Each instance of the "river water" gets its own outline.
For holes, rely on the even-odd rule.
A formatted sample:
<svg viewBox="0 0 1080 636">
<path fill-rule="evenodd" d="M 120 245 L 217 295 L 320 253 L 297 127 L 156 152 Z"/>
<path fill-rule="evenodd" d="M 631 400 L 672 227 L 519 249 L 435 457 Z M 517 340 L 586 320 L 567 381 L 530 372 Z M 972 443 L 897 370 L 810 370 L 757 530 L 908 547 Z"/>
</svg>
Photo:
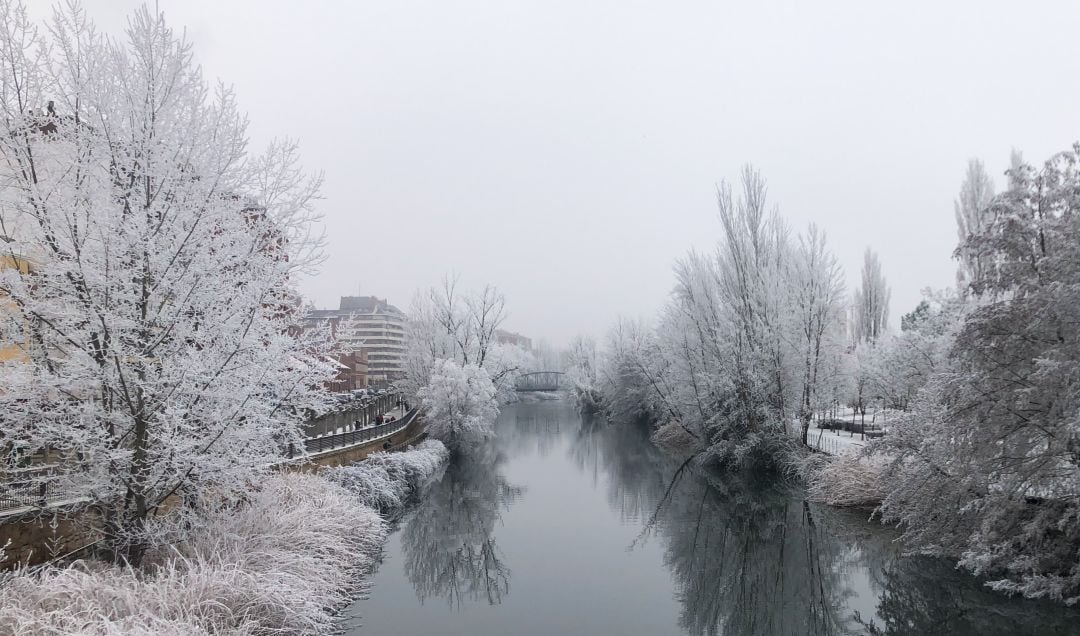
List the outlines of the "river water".
<svg viewBox="0 0 1080 636">
<path fill-rule="evenodd" d="M 355 602 L 346 613 L 347 634 L 371 636 L 467 635 L 472 636 L 700 635 L 933 634 L 969 635 L 1080 634 L 1080 612 L 1046 603 L 1008 598 L 985 590 L 976 580 L 941 561 L 899 556 L 892 531 L 866 519 L 866 512 L 842 511 L 806 503 L 798 491 L 692 469 L 654 449 L 641 431 L 598 421 L 583 421 L 566 402 L 545 402 L 505 407 L 496 426 L 497 438 L 487 447 L 453 461 L 413 508 L 403 514 L 388 542 L 368 599 Z"/>
</svg>

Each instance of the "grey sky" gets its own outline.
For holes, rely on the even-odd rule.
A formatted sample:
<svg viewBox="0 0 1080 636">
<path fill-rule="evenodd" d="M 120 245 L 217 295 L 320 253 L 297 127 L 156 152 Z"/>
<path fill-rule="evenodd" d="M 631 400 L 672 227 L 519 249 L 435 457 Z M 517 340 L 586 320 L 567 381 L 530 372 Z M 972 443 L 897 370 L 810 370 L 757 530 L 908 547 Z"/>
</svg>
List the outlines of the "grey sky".
<svg viewBox="0 0 1080 636">
<path fill-rule="evenodd" d="M 466 286 L 494 283 L 508 295 L 511 329 L 561 344 L 580 331 L 601 334 L 618 315 L 651 317 L 668 295 L 673 261 L 692 247 L 707 249 L 718 238 L 714 185 L 752 161 L 769 180 L 771 199 L 796 230 L 813 221 L 825 228 L 854 288 L 864 247 L 878 249 L 893 292 L 893 324 L 918 301 L 920 287 L 951 284 L 955 238 L 952 204 L 969 157 L 983 157 L 1000 186 L 1011 146 L 1037 162 L 1077 140 L 1080 58 L 1075 53 L 1080 2 L 624 2 L 579 0 L 322 2 L 163 0 L 159 4 L 175 27 L 186 26 L 207 75 L 235 85 L 256 146 L 275 136 L 297 137 L 308 167 L 326 171 L 324 212 L 329 256 L 322 275 L 301 285 L 319 306 L 333 306 L 341 294 L 374 293 L 406 308 L 415 289 L 435 284 L 445 272 L 457 271 Z M 116 33 L 135 0 L 93 0 L 86 6 L 102 28 Z"/>
</svg>

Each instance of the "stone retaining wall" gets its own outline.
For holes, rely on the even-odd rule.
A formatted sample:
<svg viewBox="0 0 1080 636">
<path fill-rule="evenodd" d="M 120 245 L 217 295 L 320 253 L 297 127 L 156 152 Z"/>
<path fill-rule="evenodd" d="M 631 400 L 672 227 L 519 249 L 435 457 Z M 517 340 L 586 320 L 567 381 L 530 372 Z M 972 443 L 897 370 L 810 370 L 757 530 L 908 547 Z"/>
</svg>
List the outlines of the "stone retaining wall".
<svg viewBox="0 0 1080 636">
<path fill-rule="evenodd" d="M 0 546 L 7 545 L 4 558 L 0 563 L 0 568 L 12 567 L 17 564 L 36 564 L 67 555 L 100 539 L 102 526 L 100 512 L 87 508 L 75 511 L 58 508 L 52 514 L 37 512 L 10 516 L 0 521 Z"/>
</svg>

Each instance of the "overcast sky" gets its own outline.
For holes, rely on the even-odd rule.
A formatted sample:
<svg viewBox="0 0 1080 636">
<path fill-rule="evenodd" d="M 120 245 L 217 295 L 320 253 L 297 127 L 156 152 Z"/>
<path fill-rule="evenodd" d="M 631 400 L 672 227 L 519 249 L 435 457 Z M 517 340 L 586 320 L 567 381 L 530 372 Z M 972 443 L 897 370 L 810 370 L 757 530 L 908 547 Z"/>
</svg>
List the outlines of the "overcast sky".
<svg viewBox="0 0 1080 636">
<path fill-rule="evenodd" d="M 342 294 L 375 294 L 406 309 L 415 290 L 435 284 L 447 272 L 457 272 L 468 287 L 493 282 L 509 297 L 509 328 L 562 345 L 578 332 L 601 335 L 618 316 L 651 317 L 670 293 L 672 263 L 690 248 L 708 249 L 719 236 L 714 186 L 737 178 L 741 164 L 753 163 L 769 180 L 770 198 L 796 230 L 814 221 L 825 229 L 854 289 L 864 248 L 877 249 L 893 292 L 892 323 L 917 303 L 923 286 L 943 287 L 953 282 L 954 201 L 968 157 L 982 157 L 1000 185 L 1013 146 L 1037 163 L 1080 138 L 1080 57 L 1075 52 L 1080 2 L 755 2 L 562 0 L 459 2 L 444 0 L 324 1 L 160 0 L 172 25 L 186 28 L 207 75 L 235 86 L 257 148 L 276 135 L 299 138 L 307 166 L 325 173 L 323 212 L 329 255 L 322 274 L 301 286 L 319 307 L 335 306 Z M 85 4 L 102 29 L 118 33 L 135 0 L 94 0 Z M 49 3 L 32 0 L 35 13 Z"/>
</svg>

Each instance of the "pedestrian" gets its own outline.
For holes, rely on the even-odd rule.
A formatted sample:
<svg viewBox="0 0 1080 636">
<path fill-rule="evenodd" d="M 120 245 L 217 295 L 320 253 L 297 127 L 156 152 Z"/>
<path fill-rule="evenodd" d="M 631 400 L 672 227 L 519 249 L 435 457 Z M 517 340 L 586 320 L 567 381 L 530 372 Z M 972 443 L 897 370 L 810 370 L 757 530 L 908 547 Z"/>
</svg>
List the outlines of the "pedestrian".
<svg viewBox="0 0 1080 636">
<path fill-rule="evenodd" d="M 384 419 L 382 415 L 378 415 L 376 419 L 376 425 L 380 425 L 384 423 Z"/>
</svg>

